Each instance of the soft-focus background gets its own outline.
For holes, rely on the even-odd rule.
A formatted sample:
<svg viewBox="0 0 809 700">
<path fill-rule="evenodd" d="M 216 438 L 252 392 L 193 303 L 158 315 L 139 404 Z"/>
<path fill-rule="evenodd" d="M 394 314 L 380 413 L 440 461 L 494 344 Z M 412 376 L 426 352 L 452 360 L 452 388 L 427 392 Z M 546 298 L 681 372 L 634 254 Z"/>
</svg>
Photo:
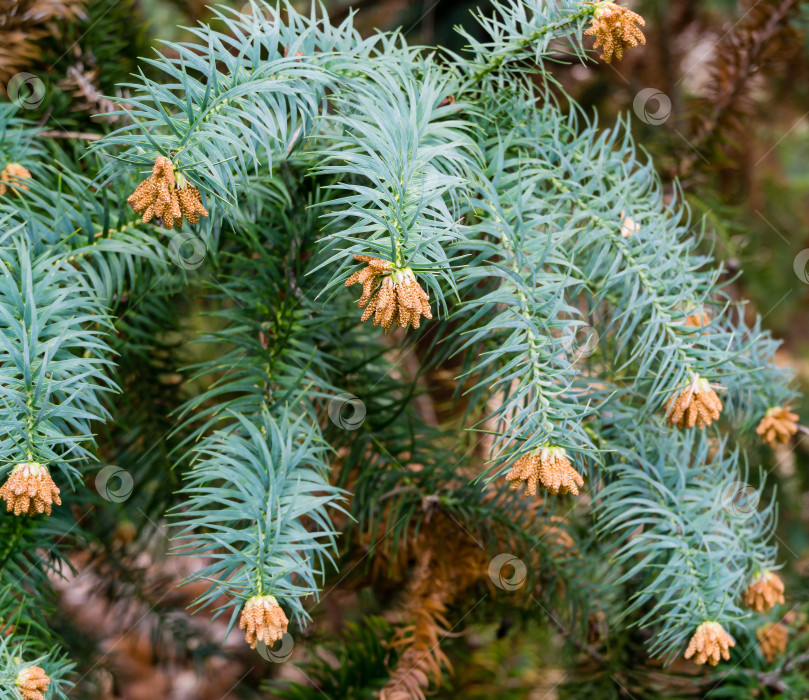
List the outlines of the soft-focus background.
<svg viewBox="0 0 809 700">
<path fill-rule="evenodd" d="M 784 343 L 780 360 L 796 368 L 804 394 L 809 390 L 809 44 L 809 4 L 794 1 L 676 0 L 637 0 L 629 5 L 645 17 L 647 42 L 616 64 L 558 65 L 556 78 L 605 128 L 629 114 L 635 134 L 653 159 L 673 197 L 677 177 L 693 211 L 695 233 L 705 224 L 704 247 L 726 263 L 725 281 Z M 268 663 L 245 648 L 238 635 L 219 653 L 225 626 L 201 616 L 189 618 L 183 610 L 196 591 L 171 586 L 195 566 L 193 561 L 166 559 L 165 529 L 155 522 L 151 550 L 133 557 L 126 571 L 109 571 L 88 552 L 74 561 L 81 574 L 60 584 L 62 630 L 86 664 L 76 697 L 194 700 L 274 696 L 260 685 L 262 677 L 300 677 L 295 662 L 310 653 L 309 640 L 326 636 L 352 615 L 339 594 L 329 596 L 307 636 L 299 637 L 289 663 Z M 136 57 L 160 49 L 160 39 L 180 40 L 189 33 L 181 28 L 206 19 L 209 10 L 198 0 L 91 0 L 87 2 L 0 1 L 0 84 L 22 69 L 48 78 L 50 95 L 35 117 L 70 148 L 81 148 L 89 113 L 111 110 L 103 95 L 127 94 L 115 85 L 134 69 Z M 546 624 L 506 637 L 511 620 L 504 619 L 499 627 L 466 629 L 450 652 L 455 671 L 452 686 L 439 691 L 439 698 L 529 698 L 582 697 L 598 685 L 580 686 L 626 663 L 624 647 L 599 648 L 605 632 L 594 619 L 591 645 L 574 657 L 563 651 L 564 632 L 549 618 Z M 755 456 L 775 478 L 781 511 L 778 533 L 788 590 L 788 620 L 795 632 L 792 653 L 806 651 L 809 586 L 809 439 L 803 431 L 793 446 Z M 457 52 L 464 48 L 453 27 L 477 28 L 470 16 L 477 6 L 486 13 L 486 0 L 358 0 L 352 3 L 330 0 L 325 5 L 337 20 L 357 8 L 357 26 L 365 33 L 400 27 L 410 44 L 437 44 Z M 647 664 L 635 674 L 621 673 L 609 686 L 626 697 L 702 696 L 704 689 L 678 664 L 665 673 Z M 119 524 L 115 539 L 123 552 L 136 533 Z M 794 408 L 809 425 L 809 400 Z M 25 17 L 9 9 L 16 5 L 35 9 Z M 179 380 L 169 371 L 166 383 Z"/>
</svg>

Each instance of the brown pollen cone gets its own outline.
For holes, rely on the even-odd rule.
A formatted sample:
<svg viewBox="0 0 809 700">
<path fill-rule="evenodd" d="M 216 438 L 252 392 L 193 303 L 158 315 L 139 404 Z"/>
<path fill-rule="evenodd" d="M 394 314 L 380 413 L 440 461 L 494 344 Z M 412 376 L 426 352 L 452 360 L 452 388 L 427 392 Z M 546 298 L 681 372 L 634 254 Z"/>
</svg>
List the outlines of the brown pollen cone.
<svg viewBox="0 0 809 700">
<path fill-rule="evenodd" d="M 158 156 L 153 167 L 153 174 L 138 185 L 135 191 L 127 200 L 135 212 L 142 215 L 142 222 L 147 223 L 156 217 L 164 228 L 180 228 L 184 217 L 191 223 L 198 223 L 200 215 L 205 217 L 209 215 L 202 203 L 201 196 L 196 187 L 188 184 L 182 174 L 175 178 L 173 162 L 164 156 Z"/>
<path fill-rule="evenodd" d="M 288 625 L 288 618 L 273 596 L 255 596 L 249 599 L 243 608 L 240 618 L 239 628 L 245 631 L 245 637 L 251 648 L 255 649 L 258 642 L 263 642 L 268 646 L 281 639 L 287 631 Z"/>
<path fill-rule="evenodd" d="M 0 174 L 0 196 L 4 195 L 10 189 L 14 191 L 25 190 L 29 189 L 28 185 L 22 184 L 21 180 L 32 178 L 31 173 L 23 166 L 18 163 L 9 163 Z"/>
<path fill-rule="evenodd" d="M 691 313 L 684 319 L 683 324 L 685 327 L 701 329 L 709 325 L 711 320 L 707 313 L 705 311 L 699 310 Z"/>
<path fill-rule="evenodd" d="M 777 443 L 788 444 L 793 435 L 797 434 L 799 416 L 791 411 L 790 407 L 774 407 L 769 409 L 756 428 L 756 432 L 761 438 L 763 442 L 768 444 L 771 448 L 775 447 Z"/>
<path fill-rule="evenodd" d="M 756 636 L 759 643 L 760 650 L 768 663 L 772 663 L 776 658 L 786 652 L 788 637 L 788 630 L 782 623 L 772 623 L 762 626 L 756 630 Z"/>
<path fill-rule="evenodd" d="M 60 490 L 55 484 L 46 466 L 35 462 L 17 464 L 0 490 L 0 497 L 7 502 L 7 511 L 13 511 L 16 517 L 26 512 L 30 517 L 39 513 L 52 514 L 52 504 L 61 505 L 61 501 L 59 496 Z"/>
<path fill-rule="evenodd" d="M 50 683 L 50 679 L 42 668 L 37 666 L 30 666 L 21 670 L 16 677 L 15 683 L 21 696 L 25 700 L 44 700 L 48 687 Z"/>
<path fill-rule="evenodd" d="M 744 602 L 745 606 L 759 613 L 772 609 L 776 605 L 785 603 L 784 593 L 785 589 L 784 583 L 778 575 L 770 571 L 766 571 L 750 585 L 744 595 Z"/>
<path fill-rule="evenodd" d="M 506 480 L 511 482 L 511 489 L 516 490 L 525 482 L 525 497 L 535 496 L 539 483 L 553 495 L 570 493 L 577 496 L 584 482 L 581 476 L 572 466 L 563 448 L 555 447 L 546 448 L 521 456 L 506 475 Z"/>
<path fill-rule="evenodd" d="M 671 428 L 675 426 L 681 429 L 692 428 L 696 425 L 701 429 L 711 425 L 713 421 L 718 419 L 723 408 L 723 404 L 707 380 L 699 378 L 697 374 L 691 384 L 681 392 L 672 396 L 666 404 L 666 421 Z"/>
<path fill-rule="evenodd" d="M 199 222 L 199 216 L 208 217 L 208 212 L 202 203 L 201 196 L 197 188 L 187 184 L 177 190 L 180 211 L 190 223 L 195 224 Z"/>
<path fill-rule="evenodd" d="M 432 319 L 429 301 L 429 296 L 418 283 L 413 272 L 408 268 L 395 268 L 391 262 L 369 256 L 354 254 L 355 260 L 366 263 L 366 267 L 351 274 L 345 283 L 346 287 L 362 283 L 363 292 L 358 302 L 359 308 L 364 309 L 361 319 L 362 323 L 373 316 L 373 325 L 381 325 L 387 332 L 394 324 L 406 329 L 411 324 L 415 330 L 420 327 L 421 317 Z"/>
<path fill-rule="evenodd" d="M 602 47 L 602 53 L 601 58 L 609 64 L 614 56 L 620 60 L 625 50 L 646 43 L 645 36 L 638 26 L 645 26 L 645 21 L 642 16 L 624 7 L 609 2 L 601 6 L 596 10 L 591 26 L 584 32 L 584 36 L 596 36 L 594 48 Z"/>
<path fill-rule="evenodd" d="M 725 630 L 716 622 L 704 622 L 697 629 L 690 641 L 684 655 L 686 659 L 694 658 L 694 663 L 701 666 L 707 662 L 714 667 L 719 663 L 720 659 L 729 660 L 730 656 L 729 649 L 735 646 L 735 642 Z"/>
</svg>

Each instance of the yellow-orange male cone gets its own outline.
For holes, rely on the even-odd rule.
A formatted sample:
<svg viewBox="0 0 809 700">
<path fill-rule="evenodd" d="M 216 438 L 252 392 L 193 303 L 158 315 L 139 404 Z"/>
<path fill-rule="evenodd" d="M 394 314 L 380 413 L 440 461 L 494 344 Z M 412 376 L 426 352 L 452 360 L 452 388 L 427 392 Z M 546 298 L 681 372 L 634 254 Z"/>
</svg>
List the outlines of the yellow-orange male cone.
<svg viewBox="0 0 809 700">
<path fill-rule="evenodd" d="M 36 462 L 26 462 L 16 465 L 6 481 L 0 489 L 0 497 L 6 501 L 7 511 L 12 512 L 17 516 L 24 514 L 31 516 L 40 513 L 51 514 L 53 504 L 61 505 L 60 490 L 55 484 L 47 467 Z"/>
<path fill-rule="evenodd" d="M 776 658 L 786 652 L 789 633 L 787 628 L 782 623 L 770 623 L 761 627 L 756 630 L 756 636 L 759 643 L 759 647 L 763 655 L 768 663 L 772 663 Z"/>
<path fill-rule="evenodd" d="M 625 50 L 646 43 L 645 37 L 638 25 L 645 26 L 645 21 L 643 17 L 627 8 L 611 2 L 589 3 L 597 6 L 591 26 L 584 32 L 585 36 L 596 36 L 594 48 L 603 47 L 601 57 L 605 62 L 610 63 L 613 57 L 621 59 Z"/>
<path fill-rule="evenodd" d="M 757 579 L 750 584 L 744 595 L 744 602 L 747 607 L 757 612 L 764 612 L 771 609 L 777 605 L 786 603 L 784 598 L 785 587 L 781 578 L 773 572 L 769 571 L 764 571 Z"/>
<path fill-rule="evenodd" d="M 14 683 L 21 697 L 25 700 L 44 700 L 46 692 L 50 683 L 50 679 L 42 668 L 37 666 L 28 666 L 19 671 Z"/>
<path fill-rule="evenodd" d="M 175 173 L 174 165 L 170 159 L 164 156 L 157 156 L 151 176 L 140 183 L 127 200 L 135 212 L 142 215 L 141 219 L 144 224 L 156 217 L 164 228 L 180 228 L 184 217 L 191 223 L 198 223 L 200 215 L 205 217 L 209 215 L 202 203 L 201 196 L 197 188 L 190 184 L 181 173 Z"/>
<path fill-rule="evenodd" d="M 788 407 L 773 407 L 769 409 L 756 428 L 756 432 L 767 445 L 774 449 L 777 443 L 788 444 L 793 436 L 797 433 L 799 416 Z"/>
<path fill-rule="evenodd" d="M 564 449 L 560 447 L 546 447 L 521 456 L 506 475 L 506 480 L 511 482 L 511 488 L 515 490 L 525 483 L 525 496 L 534 496 L 537 492 L 537 488 L 540 484 L 553 495 L 570 493 L 577 496 L 584 482 L 580 474 L 574 469 L 569 460 Z"/>
<path fill-rule="evenodd" d="M 30 171 L 19 163 L 9 163 L 0 173 L 0 196 L 4 195 L 10 190 L 14 191 L 27 190 L 30 188 L 21 181 L 32 178 Z"/>
<path fill-rule="evenodd" d="M 689 386 L 671 396 L 666 404 L 666 420 L 669 426 L 681 429 L 692 428 L 696 425 L 700 429 L 710 426 L 714 421 L 718 419 L 723 409 L 722 402 L 707 380 L 695 375 Z"/>
<path fill-rule="evenodd" d="M 269 646 L 280 640 L 287 631 L 288 627 L 288 619 L 273 595 L 257 595 L 247 601 L 241 613 L 239 628 L 245 631 L 245 639 L 254 650 L 259 641 Z"/>
<path fill-rule="evenodd" d="M 361 283 L 363 292 L 358 302 L 359 308 L 364 309 L 361 319 L 362 323 L 373 317 L 373 325 L 381 325 L 386 331 L 395 325 L 405 329 L 412 325 L 413 329 L 419 329 L 422 317 L 432 319 L 428 295 L 418 282 L 413 271 L 408 268 L 397 268 L 389 261 L 370 256 L 354 254 L 354 260 L 365 263 L 366 267 L 353 273 L 345 282 L 346 287 Z"/>
<path fill-rule="evenodd" d="M 691 639 L 684 655 L 686 659 L 694 658 L 694 663 L 701 666 L 707 662 L 715 667 L 721 659 L 729 660 L 730 656 L 729 649 L 735 646 L 735 642 L 718 622 L 703 622 L 697 629 Z"/>
</svg>

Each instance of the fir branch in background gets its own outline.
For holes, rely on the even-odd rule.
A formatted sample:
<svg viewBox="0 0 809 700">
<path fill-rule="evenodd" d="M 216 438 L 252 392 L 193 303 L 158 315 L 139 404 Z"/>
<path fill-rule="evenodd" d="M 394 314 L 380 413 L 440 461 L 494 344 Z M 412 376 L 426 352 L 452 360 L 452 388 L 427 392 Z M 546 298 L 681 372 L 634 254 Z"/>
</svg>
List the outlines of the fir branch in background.
<svg viewBox="0 0 809 700">
<path fill-rule="evenodd" d="M 391 625 L 383 619 L 369 616 L 364 619 L 362 624 L 348 624 L 346 631 L 346 639 L 337 638 L 326 642 L 335 659 L 335 664 L 315 655 L 306 666 L 306 676 L 312 680 L 312 687 L 281 681 L 269 682 L 266 689 L 280 700 L 306 700 L 325 695 L 330 698 L 350 700 L 370 699 L 375 698 L 388 676 L 386 660 L 390 652 L 383 641 L 392 635 Z"/>
<path fill-rule="evenodd" d="M 66 538 L 74 528 L 73 517 L 51 513 L 54 507 L 60 510 L 69 490 L 82 488 L 83 470 L 94 459 L 92 422 L 108 419 L 103 396 L 116 388 L 109 379 L 110 351 L 105 339 L 110 324 L 105 310 L 82 274 L 57 254 L 47 252 L 34 256 L 18 225 L 9 227 L 0 248 L 0 310 L 4 356 L 0 365 L 0 387 L 4 408 L 0 444 L 5 482 L 0 492 L 11 515 L 3 515 L 0 529 L 6 532 L 1 573 L 3 585 L 11 587 L 20 605 L 44 608 L 51 587 L 45 572 L 58 570 L 62 556 L 54 545 L 55 538 Z M 2 640 L 3 674 L 18 671 L 13 683 L 32 692 L 46 690 L 51 683 L 54 697 L 65 697 L 65 677 L 71 666 L 49 644 L 49 657 L 31 658 L 25 627 L 15 627 L 11 636 Z M 15 618 L 3 617 L 5 625 Z M 37 555 L 41 547 L 48 555 Z"/>
<path fill-rule="evenodd" d="M 331 511 L 341 511 L 342 491 L 329 483 L 328 445 L 322 440 L 315 400 L 334 390 L 329 381 L 331 357 L 319 355 L 318 344 L 337 341 L 313 298 L 322 280 L 308 275 L 309 264 L 290 251 L 306 251 L 312 246 L 318 226 L 312 210 L 294 209 L 293 201 L 305 194 L 301 185 L 285 190 L 279 182 L 268 179 L 250 191 L 244 217 L 253 216 L 264 225 L 264 235 L 278 245 L 263 246 L 248 227 L 233 236 L 233 248 L 220 254 L 221 278 L 210 282 L 210 293 L 227 303 L 218 313 L 228 324 L 209 340 L 220 346 L 230 345 L 230 351 L 194 368 L 194 378 L 209 381 L 207 389 L 187 402 L 180 413 L 189 435 L 180 445 L 183 464 L 191 464 L 183 490 L 188 502 L 175 513 L 179 545 L 185 555 L 200 555 L 211 562 L 194 576 L 212 584 L 195 602 L 200 607 L 217 604 L 217 612 L 232 607 L 231 625 L 242 609 L 240 624 L 252 645 L 275 642 L 286 633 L 288 619 L 279 600 L 300 625 L 308 616 L 303 599 L 317 595 L 327 569 L 332 567 L 337 532 L 331 524 Z M 284 209 L 265 208 L 270 190 Z M 260 253 L 244 255 L 257 245 Z"/>
<path fill-rule="evenodd" d="M 23 1 L 5 1 L 0 8 L 2 19 L 0 26 L 0 93 L 7 95 L 9 81 L 16 75 L 23 72 L 42 57 L 42 49 L 38 42 L 55 34 L 56 20 L 71 20 L 84 19 L 87 3 L 82 0 L 21 0 Z"/>
<path fill-rule="evenodd" d="M 714 166 L 737 162 L 743 150 L 742 144 L 745 134 L 745 122 L 751 111 L 750 94 L 754 87 L 754 80 L 761 80 L 789 62 L 789 47 L 794 45 L 797 31 L 791 23 L 797 17 L 801 4 L 800 0 L 764 0 L 763 2 L 741 3 L 742 15 L 740 22 L 724 35 L 718 46 L 711 68 L 711 78 L 706 95 L 693 106 L 695 116 L 694 137 L 688 140 L 690 148 L 681 158 L 676 170 L 676 176 L 687 181 L 696 168 L 703 169 L 706 155 Z"/>
</svg>

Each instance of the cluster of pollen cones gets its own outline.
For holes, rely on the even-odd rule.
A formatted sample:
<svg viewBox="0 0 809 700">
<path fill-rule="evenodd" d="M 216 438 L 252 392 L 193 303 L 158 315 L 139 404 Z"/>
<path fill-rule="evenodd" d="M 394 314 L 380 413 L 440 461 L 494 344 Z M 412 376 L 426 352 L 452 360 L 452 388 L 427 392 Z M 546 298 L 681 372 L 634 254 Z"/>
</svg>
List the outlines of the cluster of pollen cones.
<svg viewBox="0 0 809 700">
<path fill-rule="evenodd" d="M 789 633 L 786 627 L 780 623 L 770 623 L 757 629 L 756 634 L 760 649 L 767 662 L 772 663 L 779 656 L 786 652 Z"/>
<path fill-rule="evenodd" d="M 693 657 L 695 664 L 702 665 L 708 663 L 715 667 L 722 659 L 729 660 L 730 654 L 729 649 L 735 646 L 735 642 L 718 622 L 704 622 L 699 626 L 691 639 L 684 655 L 687 660 Z M 766 571 L 750 585 L 744 595 L 744 604 L 755 611 L 761 613 L 785 602 L 783 582 L 778 575 L 770 571 Z M 777 655 L 785 651 L 788 633 L 784 626 L 777 623 L 763 626 L 756 633 L 762 653 L 768 661 L 772 661 Z"/>
<path fill-rule="evenodd" d="M 281 640 L 288 627 L 288 618 L 273 596 L 254 596 L 247 601 L 241 613 L 239 627 L 245 631 L 245 637 L 251 648 L 255 649 L 258 642 L 262 642 L 268 646 L 272 646 L 275 642 Z"/>
<path fill-rule="evenodd" d="M 152 175 L 140 183 L 133 194 L 127 200 L 135 212 L 142 215 L 142 223 L 147 223 L 155 217 L 164 228 L 170 229 L 174 227 L 179 229 L 182 225 L 183 217 L 193 224 L 198 223 L 200 215 L 205 217 L 209 215 L 202 203 L 201 196 L 197 188 L 186 183 L 181 176 L 175 177 L 173 163 L 165 156 L 158 156 L 155 161 Z"/>
<path fill-rule="evenodd" d="M 584 32 L 585 36 L 596 36 L 594 48 L 602 47 L 602 59 L 609 64 L 613 57 L 621 59 L 625 50 L 646 43 L 645 37 L 638 25 L 645 26 L 645 21 L 643 17 L 627 8 L 609 2 L 597 8 L 591 26 Z"/>
<path fill-rule="evenodd" d="M 707 663 L 715 667 L 721 659 L 729 660 L 730 656 L 729 649 L 735 646 L 735 642 L 718 622 L 704 622 L 697 629 L 690 641 L 684 655 L 687 660 L 694 657 L 694 661 L 698 666 Z"/>
<path fill-rule="evenodd" d="M 44 700 L 48 687 L 50 683 L 50 679 L 42 668 L 37 666 L 28 666 L 20 671 L 15 680 L 15 685 L 23 700 Z"/>
<path fill-rule="evenodd" d="M 756 428 L 756 432 L 761 438 L 763 442 L 767 443 L 770 447 L 774 448 L 777 443 L 788 444 L 790 440 L 798 431 L 798 422 L 799 416 L 791 411 L 790 407 L 774 407 L 769 409 Z"/>
<path fill-rule="evenodd" d="M 373 316 L 373 325 L 381 325 L 386 331 L 395 325 L 406 329 L 410 324 L 415 329 L 419 329 L 422 317 L 432 319 L 428 294 L 419 284 L 410 268 L 398 268 L 388 261 L 370 256 L 354 254 L 354 260 L 366 263 L 366 267 L 352 274 L 345 282 L 346 287 L 361 283 L 363 292 L 358 302 L 359 308 L 365 309 L 360 320 L 364 322 Z"/>
<path fill-rule="evenodd" d="M 781 578 L 776 574 L 770 571 L 766 571 L 748 587 L 744 597 L 744 604 L 749 608 L 759 613 L 772 609 L 776 604 L 785 604 L 785 599 L 784 595 L 785 587 Z"/>
<path fill-rule="evenodd" d="M 539 483 L 553 495 L 569 493 L 575 495 L 579 495 L 579 488 L 583 486 L 583 480 L 580 474 L 572 467 L 564 450 L 558 447 L 546 447 L 534 452 L 521 456 L 506 475 L 506 480 L 511 482 L 511 487 L 514 491 L 525 484 L 525 496 L 535 496 Z"/>
<path fill-rule="evenodd" d="M 703 429 L 719 418 L 723 408 L 723 404 L 707 380 L 695 375 L 694 379 L 688 387 L 670 398 L 666 405 L 666 419 L 669 426 L 681 429 L 697 427 Z"/>
<path fill-rule="evenodd" d="M 683 325 L 688 328 L 702 329 L 710 325 L 711 319 L 709 315 L 703 310 L 696 310 L 684 319 Z"/>
<path fill-rule="evenodd" d="M 23 166 L 18 163 L 9 163 L 0 173 L 0 196 L 5 195 L 8 190 L 29 190 L 28 185 L 22 184 L 22 180 L 31 179 L 31 173 Z"/>
<path fill-rule="evenodd" d="M 15 517 L 25 513 L 30 516 L 43 513 L 50 515 L 52 511 L 52 504 L 61 505 L 60 490 L 55 484 L 46 466 L 35 462 L 27 462 L 16 465 L 7 480 L 0 489 L 0 497 L 6 501 L 8 512 L 13 511 Z"/>
</svg>

